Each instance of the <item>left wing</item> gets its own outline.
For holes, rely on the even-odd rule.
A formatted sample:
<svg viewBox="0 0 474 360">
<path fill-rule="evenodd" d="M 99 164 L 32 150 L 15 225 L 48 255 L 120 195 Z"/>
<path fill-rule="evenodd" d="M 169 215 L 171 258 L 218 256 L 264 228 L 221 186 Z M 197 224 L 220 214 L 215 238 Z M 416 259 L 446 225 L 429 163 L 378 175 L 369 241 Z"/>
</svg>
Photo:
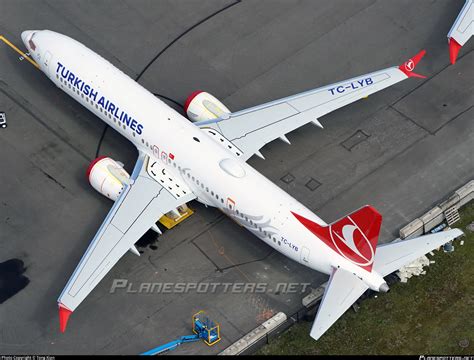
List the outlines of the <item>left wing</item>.
<svg viewBox="0 0 474 360">
<path fill-rule="evenodd" d="M 201 128 L 208 131 L 212 129 L 220 133 L 244 153 L 241 157 L 246 160 L 254 154 L 262 156 L 259 151 L 265 144 L 279 138 L 288 142 L 284 135 L 310 122 L 322 127 L 317 119 L 335 110 L 388 87 L 410 77 L 423 77 L 413 72 L 414 68 L 424 55 L 424 50 L 398 67 L 392 67 L 312 90 L 271 102 L 245 110 L 230 114 L 225 114 L 219 119 L 195 123 Z"/>
<path fill-rule="evenodd" d="M 65 330 L 68 319 L 71 313 L 86 297 L 118 261 L 140 238 L 145 232 L 151 228 L 162 215 L 195 198 L 195 196 L 186 185 L 176 180 L 157 162 L 151 160 L 145 153 L 140 155 L 130 179 L 130 183 L 123 191 L 108 214 L 65 287 L 58 300 L 61 332 Z"/>
</svg>

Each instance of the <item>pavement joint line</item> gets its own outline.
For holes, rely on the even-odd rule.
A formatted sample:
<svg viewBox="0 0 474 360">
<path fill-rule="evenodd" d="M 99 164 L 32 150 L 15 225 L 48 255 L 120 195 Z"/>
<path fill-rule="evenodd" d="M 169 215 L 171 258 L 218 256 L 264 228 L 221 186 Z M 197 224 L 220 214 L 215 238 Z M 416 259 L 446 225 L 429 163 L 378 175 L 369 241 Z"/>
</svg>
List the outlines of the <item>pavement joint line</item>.
<svg viewBox="0 0 474 360">
<path fill-rule="evenodd" d="M 449 64 L 448 64 L 435 73 L 430 76 L 424 81 L 421 82 L 421 83 L 393 102 L 390 106 L 394 106 L 399 102 L 424 85 L 434 78 L 447 69 L 451 66 L 453 65 Z M 458 58 L 457 62 L 469 54 L 474 50 L 470 50 Z"/>
<path fill-rule="evenodd" d="M 38 64 L 27 55 L 23 52 L 6 38 L 2 35 L 0 35 L 0 40 L 2 41 L 20 55 L 34 66 L 39 70 L 40 70 L 40 68 Z M 22 61 L 21 58 L 20 61 Z"/>
<path fill-rule="evenodd" d="M 192 242 L 193 245 L 209 260 L 214 266 L 216 271 L 222 272 L 221 268 L 205 253 L 195 242 Z"/>
<path fill-rule="evenodd" d="M 469 112 L 474 106 L 474 105 L 472 105 L 466 109 L 453 117 L 443 124 L 438 128 L 434 131 L 434 135 L 435 135 L 447 125 L 461 116 L 467 112 Z"/>
<path fill-rule="evenodd" d="M 425 131 L 431 135 L 435 135 L 436 132 L 433 132 L 423 126 L 424 125 L 419 124 L 413 119 L 409 116 L 404 113 L 393 106 L 389 104 L 388 108 L 391 109 L 400 115 L 404 118 L 411 122 L 415 125 L 421 129 Z"/>
<path fill-rule="evenodd" d="M 348 185 L 346 189 L 344 189 L 338 193 L 328 199 L 317 208 L 310 208 L 311 210 L 316 212 L 325 207 L 329 203 L 339 197 L 343 195 L 349 191 L 358 184 L 366 179 L 377 171 L 378 171 L 385 166 L 398 157 L 401 156 L 427 137 L 430 134 L 425 134 L 425 135 L 416 140 L 411 144 L 401 151 L 395 154 L 389 158 L 384 162 L 366 174 L 361 178 L 354 183 Z"/>
<path fill-rule="evenodd" d="M 168 253 L 176 248 L 182 244 L 184 244 L 188 242 L 192 243 L 196 246 L 198 246 L 194 243 L 194 239 L 195 240 L 203 234 L 210 228 L 224 220 L 225 218 L 223 214 L 220 214 L 214 221 L 207 225 L 206 226 L 203 230 L 196 234 L 191 237 L 191 240 L 187 237 L 180 241 L 176 244 L 172 246 L 164 252 L 157 254 L 159 255 L 155 258 L 158 259 L 164 256 L 168 254 Z M 153 255 L 149 255 L 149 262 L 151 263 L 156 267 L 154 263 L 155 259 Z"/>
<path fill-rule="evenodd" d="M 274 251 L 272 248 L 266 255 L 261 258 L 240 263 L 234 264 L 230 266 L 221 268 L 222 272 L 223 271 L 239 267 L 245 265 L 258 262 L 263 261 L 269 257 L 270 255 L 274 253 Z"/>
<path fill-rule="evenodd" d="M 336 29 L 340 26 L 345 24 L 348 20 L 358 15 L 378 2 L 375 0 L 370 3 L 370 4 L 359 10 L 355 12 L 355 13 L 344 19 L 344 21 L 340 23 L 336 26 L 326 31 L 319 36 L 292 53 L 293 54 L 285 58 L 280 60 L 279 64 L 272 66 L 265 71 L 255 76 L 252 80 L 241 86 L 234 92 L 230 94 L 225 98 L 223 100 L 225 101 L 231 97 L 237 92 L 243 89 L 248 86 L 252 83 L 264 76 L 278 66 L 287 61 L 291 58 L 298 55 L 309 46 L 314 43 L 318 41 L 325 36 Z M 329 84 L 322 84 L 321 87 Z"/>
<path fill-rule="evenodd" d="M 39 111 L 36 110 L 32 111 L 34 107 L 25 99 L 12 88 L 8 86 L 9 85 L 0 79 L 0 92 L 4 93 L 8 97 L 34 119 L 64 143 L 67 145 L 83 158 L 89 162 L 89 157 L 85 155 L 82 151 L 70 143 L 59 134 L 56 130 L 49 126 L 46 122 L 41 119 L 38 115 L 41 115 Z"/>
</svg>

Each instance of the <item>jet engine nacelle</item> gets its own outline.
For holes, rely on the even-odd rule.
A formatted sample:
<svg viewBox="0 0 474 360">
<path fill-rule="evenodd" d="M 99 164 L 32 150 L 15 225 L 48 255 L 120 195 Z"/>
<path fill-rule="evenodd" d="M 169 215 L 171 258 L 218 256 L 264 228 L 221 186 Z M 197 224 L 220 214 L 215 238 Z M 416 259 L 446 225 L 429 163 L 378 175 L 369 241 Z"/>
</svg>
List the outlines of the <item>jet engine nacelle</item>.
<svg viewBox="0 0 474 360">
<path fill-rule="evenodd" d="M 93 188 L 103 195 L 114 201 L 116 201 L 124 189 L 125 185 L 128 183 L 130 176 L 124 169 L 122 165 L 108 157 L 103 156 L 94 160 L 90 165 L 87 171 L 87 176 L 89 181 Z"/>
<path fill-rule="evenodd" d="M 88 179 L 93 188 L 103 195 L 114 201 L 116 201 L 124 189 L 129 182 L 130 176 L 124 169 L 122 164 L 108 157 L 102 156 L 94 160 L 88 167 L 87 174 Z M 138 249 L 133 245 L 129 250 L 135 255 L 140 256 Z M 161 235 L 162 233 L 156 224 L 153 224 L 151 229 Z"/>
<path fill-rule="evenodd" d="M 216 98 L 212 95 L 206 92 L 202 91 L 196 91 L 189 95 L 186 101 L 184 106 L 184 110 L 187 114 L 188 118 L 193 122 L 205 121 L 214 119 L 222 117 L 226 115 L 226 114 L 230 114 L 230 110 L 224 105 Z"/>
</svg>

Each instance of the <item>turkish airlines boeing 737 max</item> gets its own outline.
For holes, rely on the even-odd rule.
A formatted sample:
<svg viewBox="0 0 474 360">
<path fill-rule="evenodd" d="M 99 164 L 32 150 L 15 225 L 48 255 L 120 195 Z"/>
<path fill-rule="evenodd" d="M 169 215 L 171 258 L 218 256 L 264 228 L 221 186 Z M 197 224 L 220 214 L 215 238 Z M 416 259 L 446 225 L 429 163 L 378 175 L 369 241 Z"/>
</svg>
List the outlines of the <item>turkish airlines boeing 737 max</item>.
<svg viewBox="0 0 474 360">
<path fill-rule="evenodd" d="M 458 229 L 397 243 L 377 246 L 382 217 L 372 206 L 366 206 L 329 225 L 246 163 L 248 159 L 267 143 L 278 138 L 287 141 L 285 134 L 310 122 L 322 127 L 317 118 L 410 77 L 422 77 L 412 71 L 424 54 L 424 50 L 400 66 L 392 67 L 231 114 L 216 98 L 204 92 L 193 93 L 186 103 L 186 109 L 193 123 L 172 109 L 109 62 L 80 43 L 64 35 L 48 30 L 22 32 L 22 40 L 41 69 L 56 85 L 133 143 L 139 151 L 139 156 L 130 178 L 119 164 L 109 158 L 97 158 L 88 169 L 89 182 L 100 192 L 116 201 L 58 299 L 61 332 L 65 330 L 68 317 L 128 250 L 136 251 L 134 244 L 161 216 L 194 199 L 204 204 L 218 208 L 282 254 L 310 268 L 331 275 L 310 335 L 317 340 L 367 289 L 386 292 L 388 287 L 383 277 L 424 254 L 462 234 Z"/>
</svg>

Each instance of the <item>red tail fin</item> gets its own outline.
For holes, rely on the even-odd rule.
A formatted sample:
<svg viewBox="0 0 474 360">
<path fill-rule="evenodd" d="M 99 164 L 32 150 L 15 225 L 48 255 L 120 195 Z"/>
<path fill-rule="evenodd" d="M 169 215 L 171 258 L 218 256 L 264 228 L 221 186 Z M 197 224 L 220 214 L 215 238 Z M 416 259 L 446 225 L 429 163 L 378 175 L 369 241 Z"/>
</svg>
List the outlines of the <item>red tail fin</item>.
<svg viewBox="0 0 474 360">
<path fill-rule="evenodd" d="M 367 205 L 345 217 L 327 226 L 322 226 L 293 212 L 292 213 L 301 223 L 334 251 L 353 263 L 370 272 L 372 268 L 382 220 L 382 216 L 374 207 Z"/>
<path fill-rule="evenodd" d="M 425 78 L 427 77 L 413 72 L 416 66 L 426 53 L 426 52 L 427 51 L 423 50 L 416 55 L 401 65 L 400 64 L 399 69 L 409 77 L 412 77 Z"/>
</svg>

